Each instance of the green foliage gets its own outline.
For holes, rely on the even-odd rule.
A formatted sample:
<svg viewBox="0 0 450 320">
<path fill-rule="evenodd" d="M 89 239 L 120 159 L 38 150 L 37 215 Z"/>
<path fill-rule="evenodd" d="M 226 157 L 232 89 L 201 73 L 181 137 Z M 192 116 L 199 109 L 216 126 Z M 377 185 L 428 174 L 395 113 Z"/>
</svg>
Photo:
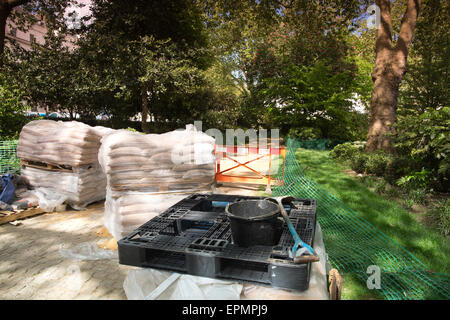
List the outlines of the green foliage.
<svg viewBox="0 0 450 320">
<path fill-rule="evenodd" d="M 33 45 L 31 50 L 27 51 L 12 51 L 8 58 L 5 66 L 14 77 L 14 81 L 23 87 L 25 93 L 23 97 L 31 107 L 38 107 L 47 106 L 50 111 L 55 111 L 68 112 L 72 118 L 75 113 L 86 115 L 90 114 L 94 116 L 102 110 L 92 101 L 91 79 L 87 69 L 80 65 L 82 59 L 78 49 L 69 49 L 62 34 L 49 32 L 43 45 Z"/>
<path fill-rule="evenodd" d="M 345 142 L 347 143 L 340 144 L 334 147 L 332 151 L 330 152 L 330 156 L 335 159 L 345 161 L 350 160 L 355 156 L 360 153 L 361 150 L 362 149 L 350 142 Z"/>
<path fill-rule="evenodd" d="M 290 129 L 288 134 L 287 137 L 290 138 L 301 140 L 314 140 L 322 138 L 322 133 L 320 129 L 319 128 L 309 127 L 305 127 L 303 128 L 294 128 Z"/>
<path fill-rule="evenodd" d="M 450 149 L 450 107 L 444 107 L 437 110 L 429 109 L 419 115 L 409 115 L 400 117 L 396 126 L 398 133 L 394 140 L 394 144 L 398 151 L 403 154 L 407 154 L 425 169 L 431 172 L 437 179 L 437 183 L 436 187 L 439 189 L 444 189 L 449 186 L 450 168 L 450 159 L 448 156 Z"/>
<path fill-rule="evenodd" d="M 392 184 L 396 184 L 396 182 L 399 178 L 408 174 L 415 170 L 416 163 L 410 157 L 398 155 L 396 155 L 388 161 L 384 175 L 387 181 Z"/>
<path fill-rule="evenodd" d="M 283 135 L 304 137 L 298 131 L 308 127 L 320 129 L 320 136 L 316 134 L 310 138 L 327 138 L 337 140 L 348 140 L 361 139 L 365 133 L 367 119 L 353 116 L 352 103 L 355 93 L 360 94 L 370 81 L 365 65 L 361 62 L 361 71 L 353 58 L 348 40 L 349 24 L 344 27 L 343 21 L 360 10 L 357 6 L 349 5 L 344 15 L 335 16 L 340 5 L 333 3 L 323 4 L 316 1 L 309 2 L 293 1 L 287 8 L 284 2 L 279 3 L 280 7 L 277 12 L 283 12 L 278 17 L 279 22 L 274 31 L 273 25 L 266 28 L 266 34 L 259 37 L 257 41 L 252 42 L 252 51 L 241 57 L 242 63 L 242 72 L 248 91 L 243 98 L 243 120 L 248 125 L 280 128 Z M 355 81 L 358 73 L 365 82 Z M 368 94 L 366 89 L 364 97 Z"/>
<path fill-rule="evenodd" d="M 441 234 L 447 238 L 450 234 L 450 199 L 446 198 L 446 199 L 437 200 L 437 201 L 433 203 L 431 210 L 427 211 L 425 215 L 425 222 L 431 226 L 438 229 Z"/>
<path fill-rule="evenodd" d="M 406 175 L 402 177 L 397 181 L 397 185 L 403 188 L 408 190 L 412 190 L 420 188 L 425 188 L 429 185 L 430 177 L 430 172 L 425 169 L 421 169 L 423 170 L 419 172 L 416 172 L 410 175 Z"/>
<path fill-rule="evenodd" d="M 450 187 L 450 160 L 448 156 L 450 149 L 450 110 L 448 103 L 450 96 L 450 88 L 448 79 L 450 50 L 448 43 L 450 28 L 449 20 L 450 6 L 448 1 L 432 0 L 424 0 L 417 24 L 414 39 L 408 57 L 408 70 L 400 88 L 399 97 L 398 118 L 396 126 L 397 133 L 393 141 L 398 154 L 410 157 L 412 165 L 409 165 L 409 171 L 402 176 L 412 176 L 423 169 L 429 172 L 428 189 L 447 191 Z"/>
<path fill-rule="evenodd" d="M 371 76 L 372 71 L 374 67 L 373 63 L 366 60 L 360 56 L 356 55 L 354 58 L 355 63 L 357 67 L 354 92 L 358 95 L 358 97 L 362 103 L 366 111 L 370 111 L 371 98 L 373 90 L 373 82 Z"/>
<path fill-rule="evenodd" d="M 329 138 L 338 138 L 343 139 L 354 138 L 350 136 L 352 125 L 348 116 L 351 105 L 349 101 L 351 94 L 351 88 L 343 83 L 348 84 L 352 82 L 350 74 L 343 72 L 335 73 L 331 67 L 320 62 L 310 67 L 292 65 L 283 70 L 281 77 L 266 78 L 264 82 L 265 88 L 260 91 L 264 98 L 267 110 L 266 121 L 272 127 L 278 125 L 284 133 L 288 128 L 296 128 L 309 127 L 320 128 L 321 134 Z M 339 132 L 332 131 L 339 127 Z"/>
<path fill-rule="evenodd" d="M 438 109 L 448 104 L 450 97 L 450 85 L 448 80 L 448 76 L 450 71 L 450 66 L 448 62 L 450 58 L 450 48 L 449 44 L 450 34 L 450 5 L 448 1 L 436 0 L 424 0 L 422 9 L 419 16 L 413 42 L 408 57 L 408 71 L 400 88 L 399 103 L 399 113 L 412 113 L 419 114 L 429 109 Z"/>
<path fill-rule="evenodd" d="M 358 173 L 364 173 L 366 170 L 366 164 L 368 160 L 369 156 L 367 154 L 360 152 L 358 153 L 356 153 L 350 160 L 350 165 L 353 170 Z"/>
<path fill-rule="evenodd" d="M 367 160 L 365 164 L 365 172 L 369 174 L 374 174 L 377 176 L 384 176 L 387 167 L 393 156 L 385 153 L 379 152 L 375 153 L 369 154 Z"/>
<path fill-rule="evenodd" d="M 429 192 L 426 187 L 422 187 L 424 188 L 419 188 L 411 190 L 408 193 L 407 191 L 407 196 L 415 202 L 415 203 L 420 204 L 425 204 L 426 200 L 426 196 L 429 195 Z"/>
<path fill-rule="evenodd" d="M 435 204 L 433 210 L 431 210 L 428 214 L 428 216 L 430 216 L 435 220 L 438 227 L 442 235 L 446 236 L 450 236 L 450 199 L 448 198 L 439 201 Z"/>
<path fill-rule="evenodd" d="M 374 188 L 376 193 L 380 194 L 384 194 L 386 191 L 388 184 L 384 179 L 380 178 L 378 178 Z"/>
<path fill-rule="evenodd" d="M 11 83 L 4 74 L 0 74 L 0 140 L 8 140 L 17 138 L 23 125 L 28 121 L 24 114 L 26 108 L 22 102 L 23 93 L 17 86 L 11 85 Z"/>
<path fill-rule="evenodd" d="M 185 122 L 191 117 L 195 107 L 190 100 L 205 83 L 203 71 L 211 65 L 212 56 L 207 49 L 208 39 L 197 4 L 193 1 L 135 1 L 132 6 L 128 1 L 94 1 L 92 10 L 95 20 L 79 42 L 85 65 L 90 68 L 91 86 L 98 95 L 97 101 L 101 101 L 102 96 L 107 96 L 108 104 L 104 106 L 107 112 L 118 118 L 127 118 L 140 112 L 145 101 L 147 101 L 150 114 L 156 122 L 167 123 Z"/>
</svg>

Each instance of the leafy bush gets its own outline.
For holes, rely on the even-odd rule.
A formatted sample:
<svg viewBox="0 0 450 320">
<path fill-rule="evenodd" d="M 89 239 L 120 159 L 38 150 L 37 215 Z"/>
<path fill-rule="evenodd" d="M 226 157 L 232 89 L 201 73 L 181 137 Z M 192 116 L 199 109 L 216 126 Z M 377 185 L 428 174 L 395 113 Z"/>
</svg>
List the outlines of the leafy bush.
<svg viewBox="0 0 450 320">
<path fill-rule="evenodd" d="M 392 184 L 396 184 L 397 180 L 402 177 L 414 171 L 417 165 L 412 158 L 403 156 L 396 155 L 391 157 L 387 163 L 386 168 L 384 173 L 384 177 L 388 182 Z"/>
<path fill-rule="evenodd" d="M 320 129 L 319 128 L 311 127 L 303 127 L 301 128 L 291 128 L 287 136 L 291 138 L 302 140 L 314 140 L 322 138 L 322 133 Z"/>
<path fill-rule="evenodd" d="M 385 193 L 387 189 L 388 183 L 382 178 L 378 180 L 375 185 L 375 192 L 381 194 Z"/>
<path fill-rule="evenodd" d="M 343 161 L 347 160 L 351 160 L 355 155 L 361 152 L 361 148 L 357 146 L 356 147 L 353 143 L 347 142 L 346 143 L 340 144 L 334 147 L 332 151 L 330 153 L 331 157 L 338 160 L 343 160 Z"/>
<path fill-rule="evenodd" d="M 356 153 L 350 160 L 351 163 L 350 163 L 352 170 L 353 170 L 358 173 L 364 173 L 366 169 L 366 164 L 368 160 L 369 156 L 367 154 L 360 152 L 358 153 Z"/>
<path fill-rule="evenodd" d="M 363 184 L 369 188 L 374 188 L 377 182 L 377 178 L 372 176 L 363 176 L 359 178 L 359 181 Z"/>
<path fill-rule="evenodd" d="M 367 154 L 369 155 L 365 164 L 365 169 L 366 173 L 373 174 L 377 176 L 384 176 L 385 172 L 386 172 L 386 168 L 392 157 L 393 156 L 383 153 L 379 153 Z"/>
<path fill-rule="evenodd" d="M 408 154 L 414 161 L 437 177 L 438 181 L 434 184 L 436 188 L 444 190 L 448 189 L 450 181 L 450 157 L 448 157 L 450 150 L 450 107 L 445 107 L 438 109 L 428 109 L 421 114 L 412 114 L 404 116 L 400 116 L 396 127 L 398 133 L 394 139 L 394 145 L 400 154 Z"/>
<path fill-rule="evenodd" d="M 407 197 L 414 201 L 416 203 L 421 204 L 425 204 L 425 197 L 427 193 L 427 190 L 424 188 L 417 188 L 419 189 L 414 189 L 409 191 L 407 195 Z"/>
<path fill-rule="evenodd" d="M 21 103 L 22 95 L 20 90 L 10 85 L 10 83 L 4 75 L 0 74 L 0 139 L 3 140 L 16 139 L 22 127 L 27 121 L 27 119 L 24 113 L 26 107 Z"/>
<path fill-rule="evenodd" d="M 438 229 L 442 235 L 446 236 L 450 236 L 450 199 L 439 200 L 433 207 L 432 210 L 428 211 L 426 215 L 427 219 L 433 223 Z"/>
<path fill-rule="evenodd" d="M 401 196 L 401 191 L 397 188 L 396 188 L 390 184 L 387 184 L 386 187 L 385 192 L 384 192 L 388 197 L 393 198 L 397 198 Z M 386 181 L 385 179 L 384 181 Z"/>
<path fill-rule="evenodd" d="M 413 173 L 414 174 L 404 176 L 402 177 L 397 181 L 397 185 L 407 190 L 425 189 L 429 184 L 430 178 L 430 173 L 428 170 L 422 169 L 422 171 Z"/>
</svg>

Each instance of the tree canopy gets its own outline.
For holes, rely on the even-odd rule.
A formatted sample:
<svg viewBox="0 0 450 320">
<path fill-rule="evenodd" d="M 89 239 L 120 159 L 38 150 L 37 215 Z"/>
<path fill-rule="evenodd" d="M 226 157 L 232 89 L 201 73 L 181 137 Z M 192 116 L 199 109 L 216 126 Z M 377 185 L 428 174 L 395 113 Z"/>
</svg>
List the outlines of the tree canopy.
<svg viewBox="0 0 450 320">
<path fill-rule="evenodd" d="M 12 46 L 5 54 L 4 76 L 22 87 L 24 101 L 30 106 L 46 106 L 53 111 L 60 110 L 90 118 L 101 113 L 109 115 L 117 123 L 138 115 L 143 119 L 141 127 L 145 132 L 155 125 L 171 128 L 196 120 L 203 120 L 207 127 L 280 128 L 283 134 L 305 138 L 320 137 L 341 140 L 363 140 L 367 137 L 373 87 L 372 72 L 375 62 L 376 30 L 367 27 L 369 1 L 304 1 L 300 0 L 260 1 L 194 1 L 124 1 L 92 0 L 91 16 L 82 19 L 89 22 L 76 29 L 68 29 L 62 15 L 75 1 L 65 4 L 52 0 L 26 1 L 21 9 L 10 12 L 10 18 L 25 28 L 37 12 L 50 16 L 45 44 L 33 46 L 31 52 Z M 398 122 L 431 109 L 438 110 L 448 102 L 448 47 L 441 39 L 448 39 L 448 6 L 444 0 L 425 0 L 410 47 L 408 71 L 400 85 L 398 104 Z M 392 34 L 400 32 L 402 20 L 408 1 L 400 0 L 391 3 Z M 77 37 L 76 47 L 66 48 L 63 35 L 69 33 Z"/>
</svg>

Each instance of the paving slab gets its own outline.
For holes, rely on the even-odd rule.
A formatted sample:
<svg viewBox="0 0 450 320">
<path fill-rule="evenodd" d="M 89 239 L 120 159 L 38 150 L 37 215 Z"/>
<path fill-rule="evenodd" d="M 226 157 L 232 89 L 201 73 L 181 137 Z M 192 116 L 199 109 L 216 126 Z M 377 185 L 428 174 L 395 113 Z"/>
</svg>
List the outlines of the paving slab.
<svg viewBox="0 0 450 320">
<path fill-rule="evenodd" d="M 36 299 L 127 299 L 123 287 L 123 282 L 131 267 L 119 265 L 117 259 L 95 260 L 73 260 L 63 256 L 60 252 L 60 245 L 71 248 L 84 243 L 88 243 L 97 247 L 109 239 L 104 233 L 98 232 L 103 226 L 103 215 L 104 211 L 103 202 L 89 205 L 86 210 L 47 213 L 22 220 L 20 225 L 5 224 L 0 226 L 0 299 Z M 222 193 L 248 195 L 261 195 L 264 187 L 244 186 L 227 186 L 217 187 L 216 192 Z"/>
</svg>

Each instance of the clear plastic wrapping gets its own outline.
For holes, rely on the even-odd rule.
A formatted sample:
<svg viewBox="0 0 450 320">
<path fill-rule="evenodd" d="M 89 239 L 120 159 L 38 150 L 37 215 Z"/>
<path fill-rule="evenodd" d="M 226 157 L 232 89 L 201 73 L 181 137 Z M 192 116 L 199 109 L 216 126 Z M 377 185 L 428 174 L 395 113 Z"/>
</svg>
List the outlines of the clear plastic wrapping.
<svg viewBox="0 0 450 320">
<path fill-rule="evenodd" d="M 25 166 L 22 170 L 21 175 L 29 185 L 36 189 L 42 189 L 52 191 L 49 193 L 40 193 L 40 199 L 39 204 L 44 203 L 45 194 L 55 193 L 65 197 L 65 202 L 75 209 L 81 209 L 91 203 L 104 199 L 106 194 L 106 177 L 98 164 L 78 167 L 71 172 L 65 172 L 53 171 Z"/>
<path fill-rule="evenodd" d="M 94 127 L 75 121 L 66 122 L 47 120 L 36 120 L 28 123 L 22 129 L 19 138 L 17 149 L 17 154 L 20 159 L 60 165 L 77 166 L 94 163 L 98 162 L 98 150 L 100 146 L 100 139 L 115 130 L 103 127 Z"/>
<path fill-rule="evenodd" d="M 55 202 L 52 195 L 58 195 L 58 203 L 62 199 L 74 209 L 82 209 L 87 205 L 105 198 L 106 190 L 106 177 L 98 162 L 98 151 L 103 137 L 116 131 L 102 126 L 93 127 L 76 121 L 65 122 L 48 120 L 36 120 L 28 123 L 22 128 L 18 143 L 17 154 L 20 159 L 27 161 L 21 172 L 22 176 L 28 184 L 36 190 L 35 194 L 39 197 L 39 205 L 50 210 Z M 47 168 L 45 164 L 53 165 L 64 169 Z"/>
<path fill-rule="evenodd" d="M 178 130 L 162 134 L 143 134 L 123 130 L 119 130 L 102 138 L 99 154 L 99 162 L 107 178 L 107 188 L 105 206 L 105 225 L 113 236 L 118 240 L 160 213 L 184 198 L 190 193 L 209 191 L 214 180 L 215 170 L 215 158 L 213 154 L 215 139 L 202 132 L 197 131 L 193 125 L 188 125 L 185 130 Z"/>
</svg>

